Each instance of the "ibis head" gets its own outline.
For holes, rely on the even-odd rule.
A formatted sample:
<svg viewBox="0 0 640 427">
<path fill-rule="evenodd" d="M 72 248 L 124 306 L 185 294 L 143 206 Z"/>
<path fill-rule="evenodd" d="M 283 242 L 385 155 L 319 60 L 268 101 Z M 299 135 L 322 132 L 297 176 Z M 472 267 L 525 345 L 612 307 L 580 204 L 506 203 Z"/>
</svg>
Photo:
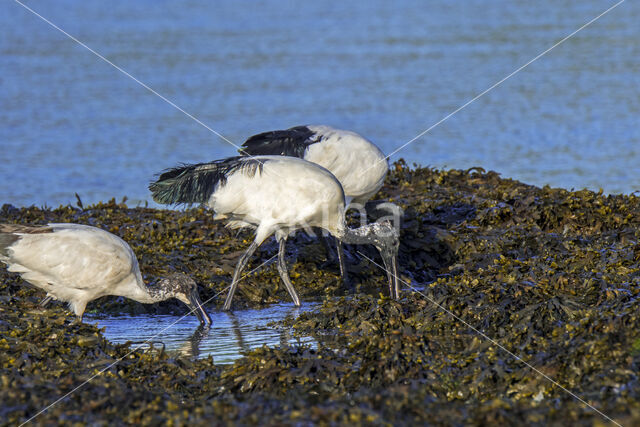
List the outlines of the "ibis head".
<svg viewBox="0 0 640 427">
<path fill-rule="evenodd" d="M 391 297 L 396 299 L 399 298 L 398 267 L 399 235 L 397 228 L 393 226 L 389 221 L 377 223 L 376 239 L 380 241 L 376 246 L 380 253 L 387 273 Z"/>
<path fill-rule="evenodd" d="M 164 278 L 159 280 L 155 286 L 149 287 L 149 292 L 157 301 L 175 298 L 186 304 L 189 308 L 198 318 L 201 324 L 212 324 L 211 319 L 205 310 L 199 297 L 197 285 L 193 279 L 185 274 L 181 273 L 174 273 Z"/>
<path fill-rule="evenodd" d="M 370 244 L 376 247 L 380 253 L 382 259 L 387 273 L 389 288 L 391 297 L 397 299 L 399 296 L 399 287 L 397 274 L 398 264 L 397 260 L 399 247 L 399 233 L 396 227 L 389 221 L 381 221 L 359 227 L 354 229 L 344 228 L 342 232 L 342 236 L 338 236 L 344 243 L 353 244 Z"/>
</svg>

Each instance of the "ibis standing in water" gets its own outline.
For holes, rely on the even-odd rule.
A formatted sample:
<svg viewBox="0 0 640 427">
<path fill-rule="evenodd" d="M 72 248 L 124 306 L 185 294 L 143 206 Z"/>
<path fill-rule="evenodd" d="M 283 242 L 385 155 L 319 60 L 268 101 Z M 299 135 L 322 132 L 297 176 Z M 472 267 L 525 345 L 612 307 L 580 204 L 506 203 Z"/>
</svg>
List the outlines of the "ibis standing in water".
<svg viewBox="0 0 640 427">
<path fill-rule="evenodd" d="M 186 304 L 196 315 L 202 324 L 210 324 L 211 320 L 203 307 L 198 295 L 196 283 L 185 274 L 175 273 L 158 281 L 154 286 L 146 286 L 143 281 L 136 256 L 130 246 L 121 238 L 96 227 L 74 224 L 50 224 L 46 226 L 30 226 L 11 224 L 0 224 L 0 260 L 8 265 L 8 271 L 19 273 L 24 280 L 48 293 L 41 305 L 45 305 L 53 298 L 69 303 L 70 308 L 81 320 L 88 302 L 107 295 L 126 297 L 142 303 L 154 303 L 175 298 Z"/>
<path fill-rule="evenodd" d="M 166 171 L 149 187 L 156 202 L 166 204 L 181 204 L 202 203 L 212 208 L 216 214 L 215 219 L 228 219 L 228 226 L 235 228 L 250 227 L 256 229 L 255 239 L 239 260 L 234 273 L 230 290 L 224 305 L 225 310 L 229 309 L 241 273 L 251 256 L 264 240 L 274 233 L 279 243 L 278 271 L 295 304 L 300 305 L 299 299 L 289 279 L 284 256 L 287 236 L 296 230 L 308 227 L 318 227 L 324 229 L 341 242 L 353 244 L 373 244 L 379 250 L 386 268 L 391 296 L 397 298 L 398 292 L 397 269 L 397 257 L 399 242 L 397 230 L 388 222 L 374 223 L 350 230 L 345 221 L 345 195 L 340 182 L 325 168 L 299 158 L 284 156 L 267 156 L 245 157 L 240 156 L 205 163 L 180 166 Z M 348 274 L 343 270 L 343 278 Z"/>
<path fill-rule="evenodd" d="M 322 166 L 331 172 L 340 182 L 344 190 L 346 207 L 358 204 L 362 207 L 382 186 L 388 170 L 387 158 L 377 146 L 357 133 L 322 125 L 312 125 L 308 126 L 298 126 L 283 130 L 269 131 L 252 136 L 243 143 L 240 153 L 248 156 L 267 155 L 274 155 L 298 157 Z M 337 245 L 338 260 L 343 274 L 345 268 L 342 244 L 338 240 Z M 331 252 L 327 244 L 327 252 Z"/>
</svg>

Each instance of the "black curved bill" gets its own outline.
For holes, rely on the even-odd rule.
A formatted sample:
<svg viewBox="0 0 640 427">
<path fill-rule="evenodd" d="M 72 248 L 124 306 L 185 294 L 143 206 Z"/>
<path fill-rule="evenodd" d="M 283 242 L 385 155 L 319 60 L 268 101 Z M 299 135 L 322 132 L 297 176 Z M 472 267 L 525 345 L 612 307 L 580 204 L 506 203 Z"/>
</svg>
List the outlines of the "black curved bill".
<svg viewBox="0 0 640 427">
<path fill-rule="evenodd" d="M 192 292 L 189 296 L 190 304 L 188 305 L 192 312 L 195 314 L 202 325 L 212 324 L 212 320 L 208 314 L 205 310 L 201 302 L 198 294 L 197 290 Z"/>
<path fill-rule="evenodd" d="M 397 262 L 397 255 L 393 255 L 389 257 L 382 256 L 383 261 L 388 279 L 388 284 L 390 293 L 390 297 L 394 299 L 399 299 L 399 288 Z"/>
</svg>

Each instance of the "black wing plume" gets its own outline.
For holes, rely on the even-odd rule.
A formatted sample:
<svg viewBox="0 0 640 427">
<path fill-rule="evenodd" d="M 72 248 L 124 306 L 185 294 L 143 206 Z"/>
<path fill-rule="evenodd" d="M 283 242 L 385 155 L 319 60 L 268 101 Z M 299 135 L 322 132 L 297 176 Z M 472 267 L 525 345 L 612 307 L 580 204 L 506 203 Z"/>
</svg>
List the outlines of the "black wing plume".
<svg viewBox="0 0 640 427">
<path fill-rule="evenodd" d="M 206 203 L 218 186 L 226 184 L 227 178 L 236 171 L 242 171 L 253 177 L 258 170 L 261 174 L 264 161 L 248 157 L 237 156 L 206 163 L 183 165 L 169 169 L 162 173 L 157 180 L 149 185 L 153 200 L 162 204 L 181 204 Z"/>
<path fill-rule="evenodd" d="M 299 126 L 284 130 L 279 130 L 266 132 L 252 136 L 243 143 L 242 148 L 238 151 L 243 155 L 255 156 L 258 155 L 282 155 L 303 158 L 305 152 L 308 146 L 321 140 L 321 136 L 312 131 L 306 126 Z"/>
</svg>

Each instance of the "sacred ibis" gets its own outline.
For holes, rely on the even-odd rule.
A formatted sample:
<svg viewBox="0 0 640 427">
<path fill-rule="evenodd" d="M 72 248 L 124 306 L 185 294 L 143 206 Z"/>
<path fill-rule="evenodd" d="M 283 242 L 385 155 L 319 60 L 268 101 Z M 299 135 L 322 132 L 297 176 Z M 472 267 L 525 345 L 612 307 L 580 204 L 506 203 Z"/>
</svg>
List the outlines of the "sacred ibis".
<svg viewBox="0 0 640 427">
<path fill-rule="evenodd" d="M 244 155 L 254 156 L 263 155 L 276 155 L 298 157 L 322 166 L 331 172 L 340 182 L 344 190 L 346 206 L 357 203 L 364 205 L 382 186 L 388 170 L 388 162 L 382 151 L 374 144 L 355 132 L 337 129 L 323 125 L 311 125 L 309 126 L 298 126 L 283 130 L 269 131 L 252 136 L 243 143 L 240 153 Z"/>
<path fill-rule="evenodd" d="M 357 205 L 363 206 L 382 186 L 388 170 L 388 162 L 382 151 L 374 144 L 357 133 L 324 125 L 312 125 L 308 126 L 298 126 L 283 130 L 269 131 L 252 136 L 244 142 L 239 152 L 243 155 L 275 155 L 299 157 L 322 166 L 331 172 L 340 182 L 344 190 L 346 207 Z M 336 241 L 338 259 L 342 274 L 345 268 L 342 244 Z M 323 240 L 330 258 L 334 258 L 327 240 Z"/>
<path fill-rule="evenodd" d="M 223 308 L 229 310 L 241 273 L 251 256 L 263 241 L 274 233 L 279 244 L 278 271 L 295 304 L 300 305 L 299 299 L 289 279 L 284 256 L 286 240 L 290 233 L 305 227 L 320 227 L 342 242 L 353 244 L 374 244 L 380 252 L 387 271 L 390 293 L 396 299 L 398 295 L 397 258 L 399 242 L 398 232 L 389 222 L 373 223 L 352 230 L 345 223 L 345 195 L 339 181 L 326 169 L 316 164 L 298 158 L 285 156 L 267 156 L 245 157 L 239 156 L 200 164 L 184 165 L 165 171 L 149 188 L 155 201 L 164 204 L 182 204 L 203 203 L 214 209 L 217 219 L 227 219 L 231 228 L 251 227 L 256 229 L 255 239 L 237 263 L 231 286 Z"/>
<path fill-rule="evenodd" d="M 53 298 L 66 302 L 81 321 L 88 302 L 107 295 L 122 296 L 144 303 L 154 303 L 175 298 L 186 304 L 196 315 L 202 324 L 211 323 L 211 319 L 202 306 L 195 282 L 185 274 L 175 273 L 160 280 L 153 286 L 146 286 L 143 281 L 136 256 L 130 246 L 121 238 L 99 228 L 76 224 L 49 224 L 45 226 L 31 226 L 11 224 L 0 224 L 0 260 L 8 265 L 8 271 L 19 273 L 24 280 L 48 293 L 41 305 L 45 305 Z"/>
</svg>

